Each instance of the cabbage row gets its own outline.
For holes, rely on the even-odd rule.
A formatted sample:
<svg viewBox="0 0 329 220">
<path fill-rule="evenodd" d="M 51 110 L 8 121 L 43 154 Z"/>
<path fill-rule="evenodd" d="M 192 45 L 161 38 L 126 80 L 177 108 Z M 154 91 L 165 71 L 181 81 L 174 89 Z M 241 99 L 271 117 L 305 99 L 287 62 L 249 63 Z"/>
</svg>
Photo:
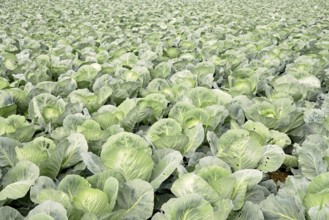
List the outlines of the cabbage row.
<svg viewBox="0 0 329 220">
<path fill-rule="evenodd" d="M 101 0 L 97 1 L 81 0 L 15 0 L 1 1 L 0 18 L 0 219 L 21 220 L 148 220 L 226 220 L 270 220 L 278 219 L 301 220 L 329 220 L 329 6 L 327 1 L 285 0 L 217 0 L 165 1 L 149 0 Z"/>
</svg>

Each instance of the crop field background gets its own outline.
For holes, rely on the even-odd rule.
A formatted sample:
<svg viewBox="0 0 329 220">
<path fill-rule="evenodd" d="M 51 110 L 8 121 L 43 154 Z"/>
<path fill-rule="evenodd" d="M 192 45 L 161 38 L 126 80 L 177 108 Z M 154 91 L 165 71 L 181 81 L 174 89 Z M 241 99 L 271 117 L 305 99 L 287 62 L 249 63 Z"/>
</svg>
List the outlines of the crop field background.
<svg viewBox="0 0 329 220">
<path fill-rule="evenodd" d="M 281 0 L 177 0 L 136 0 L 115 1 L 111 0 L 0 0 L 0 220 L 226 220 L 329 220 L 329 1 Z"/>
</svg>

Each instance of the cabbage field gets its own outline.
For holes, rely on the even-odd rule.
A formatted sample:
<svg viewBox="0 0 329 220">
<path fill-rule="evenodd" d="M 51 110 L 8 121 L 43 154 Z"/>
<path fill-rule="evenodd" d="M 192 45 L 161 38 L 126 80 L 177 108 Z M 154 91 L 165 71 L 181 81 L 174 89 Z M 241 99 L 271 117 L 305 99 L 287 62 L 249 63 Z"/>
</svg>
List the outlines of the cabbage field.
<svg viewBox="0 0 329 220">
<path fill-rule="evenodd" d="M 329 220 L 329 1 L 321 0 L 121 0 L 0 0 L 0 219 L 7 220 L 271 220 Z"/>
</svg>

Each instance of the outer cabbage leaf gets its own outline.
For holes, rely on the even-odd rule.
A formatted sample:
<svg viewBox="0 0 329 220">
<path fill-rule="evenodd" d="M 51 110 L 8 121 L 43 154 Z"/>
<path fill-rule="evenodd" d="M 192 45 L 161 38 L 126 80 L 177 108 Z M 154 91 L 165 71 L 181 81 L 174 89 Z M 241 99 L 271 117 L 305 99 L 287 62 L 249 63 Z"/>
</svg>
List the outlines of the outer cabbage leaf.
<svg viewBox="0 0 329 220">
<path fill-rule="evenodd" d="M 172 67 L 172 64 L 169 62 L 162 62 L 160 63 L 156 66 L 155 67 L 152 71 L 151 69 L 151 74 L 152 78 L 163 78 L 163 79 L 170 75 Z"/>
<path fill-rule="evenodd" d="M 217 166 L 225 169 L 229 173 L 231 173 L 231 167 L 226 163 L 222 160 L 217 157 L 213 156 L 205 156 L 198 161 L 199 163 L 195 166 L 195 170 L 197 171 L 202 168 L 207 167 Z"/>
<path fill-rule="evenodd" d="M 65 153 L 68 146 L 63 144 L 56 146 L 52 140 L 47 138 L 39 137 L 26 144 L 21 148 L 16 147 L 16 152 L 18 160 L 29 160 L 39 166 L 41 175 L 50 176 L 48 177 L 54 178 L 58 175 L 63 158 Z"/>
<path fill-rule="evenodd" d="M 102 191 L 98 189 L 89 188 L 85 188 L 75 194 L 75 195 L 73 199 L 73 203 L 74 207 L 83 211 L 87 213 L 91 213 L 96 215 L 96 216 L 100 217 L 104 215 L 108 212 L 110 211 L 108 202 L 108 198 L 106 194 Z"/>
<path fill-rule="evenodd" d="M 3 219 L 18 220 L 23 220 L 24 218 L 17 210 L 9 206 L 3 206 L 5 207 L 0 207 L 1 218 Z"/>
<path fill-rule="evenodd" d="M 72 208 L 71 202 L 69 196 L 65 193 L 61 191 L 53 189 L 54 188 L 47 188 L 40 191 L 34 200 L 35 203 L 40 204 L 43 202 L 47 201 L 47 200 L 55 202 L 62 204 L 65 209 L 69 212 L 73 209 Z"/>
<path fill-rule="evenodd" d="M 112 211 L 116 203 L 116 201 L 119 189 L 119 181 L 114 177 L 111 177 L 107 178 L 104 184 L 104 186 L 103 190 L 106 194 L 108 198 L 108 201 L 109 205 L 108 209 Z"/>
<path fill-rule="evenodd" d="M 67 142 L 69 145 L 65 153 L 65 155 L 63 159 L 61 167 L 63 168 L 67 168 L 72 166 L 76 164 L 82 160 L 81 153 L 89 151 L 88 150 L 88 146 L 87 142 L 82 134 L 76 133 L 71 133 L 67 138 L 65 141 L 67 140 Z"/>
<path fill-rule="evenodd" d="M 269 143 L 267 144 L 274 144 L 279 146 L 283 148 L 291 144 L 291 141 L 287 134 L 279 132 L 275 130 L 270 130 L 270 138 L 267 142 Z"/>
<path fill-rule="evenodd" d="M 195 194 L 191 194 L 189 195 L 185 195 L 179 198 L 175 198 L 171 199 L 163 205 L 161 209 L 164 213 L 164 214 L 157 213 L 151 220 L 168 220 L 173 219 L 180 220 L 191 219 L 195 220 L 212 219 L 214 218 L 214 212 L 212 207 L 208 201 L 204 199 L 201 195 Z M 224 220 L 223 218 L 219 220 Z"/>
<path fill-rule="evenodd" d="M 304 206 L 308 209 L 318 206 L 321 208 L 327 206 L 325 207 L 329 207 L 329 173 L 327 172 L 328 173 L 323 173 L 315 177 L 310 183 L 307 189 L 307 193 L 303 201 Z"/>
<path fill-rule="evenodd" d="M 94 64 L 88 65 L 84 65 L 81 67 L 79 69 L 74 75 L 74 78 L 78 84 L 79 87 L 87 87 L 94 80 L 98 73 L 101 69 L 101 67 L 99 64 L 95 63 Z"/>
<path fill-rule="evenodd" d="M 323 159 L 323 153 L 328 147 L 326 141 L 322 136 L 316 135 L 309 135 L 303 143 L 301 149 L 299 149 L 298 162 L 298 164 L 300 168 L 303 175 L 307 178 L 311 180 L 318 175 L 327 171 L 328 166 L 327 162 Z"/>
<path fill-rule="evenodd" d="M 85 213 L 81 219 L 82 220 L 98 220 L 97 216 L 95 214 L 89 213 Z"/>
<path fill-rule="evenodd" d="M 94 93 L 91 92 L 87 89 L 82 89 L 76 90 L 70 93 L 68 97 L 71 103 L 83 103 L 83 104 L 90 112 L 94 112 L 98 110 L 102 105 L 106 103 L 107 100 L 111 95 L 113 91 L 110 87 L 102 87 L 100 90 Z"/>
<path fill-rule="evenodd" d="M 124 53 L 126 54 L 122 54 L 119 58 L 120 61 L 122 66 L 126 66 L 133 67 L 137 64 L 138 60 L 138 58 L 135 54 L 131 53 Z"/>
<path fill-rule="evenodd" d="M 104 129 L 111 127 L 112 125 L 119 124 L 120 121 L 123 116 L 124 116 L 122 112 L 117 112 L 116 109 L 102 109 L 102 106 L 98 111 L 92 114 L 92 118 Z M 113 108 L 115 108 L 114 105 Z M 103 107 L 105 107 L 104 105 Z"/>
<path fill-rule="evenodd" d="M 28 213 L 27 219 L 49 219 L 51 218 L 45 218 L 45 214 L 46 214 L 53 218 L 51 219 L 57 220 L 66 220 L 68 219 L 67 214 L 67 212 L 64 207 L 60 204 L 56 202 L 49 201 L 45 201 L 37 206 Z M 34 218 L 35 215 L 38 215 L 38 218 Z M 42 216 L 39 215 L 42 214 Z"/>
<path fill-rule="evenodd" d="M 206 109 L 198 108 L 194 108 L 190 110 L 184 115 L 184 123 L 183 127 L 186 128 L 190 128 L 200 123 L 205 126 L 209 126 L 210 120 L 210 113 L 209 115 Z"/>
<path fill-rule="evenodd" d="M 212 62 L 204 61 L 206 62 L 201 62 L 192 68 L 191 69 L 192 72 L 198 76 L 198 85 L 203 86 L 210 88 L 211 88 L 213 81 L 214 77 L 213 76 L 215 72 L 215 66 Z"/>
<path fill-rule="evenodd" d="M 198 176 L 202 177 L 220 196 L 222 198 L 230 199 L 234 189 L 234 187 L 236 183 L 236 179 L 233 177 L 229 176 L 230 172 L 226 169 L 217 165 L 212 165 L 204 167 L 197 171 Z"/>
<path fill-rule="evenodd" d="M 280 147 L 276 145 L 266 145 L 265 147 L 265 151 L 263 155 L 263 159 L 261 160 L 259 165 L 257 169 L 258 169 L 264 172 L 273 172 L 279 169 L 283 163 L 285 159 L 285 154 L 281 147 Z"/>
<path fill-rule="evenodd" d="M 96 155 L 91 152 L 84 152 L 80 154 L 82 155 L 81 156 L 83 161 L 86 165 L 89 171 L 91 171 L 93 174 L 100 173 L 106 169 L 100 157 Z"/>
<path fill-rule="evenodd" d="M 107 170 L 100 173 L 95 174 L 89 177 L 87 177 L 88 182 L 90 183 L 93 188 L 97 188 L 101 190 L 104 190 L 105 188 L 105 184 L 107 179 L 111 177 L 117 179 L 120 184 L 125 182 L 125 178 L 123 177 L 121 173 L 111 170 Z M 109 199 L 112 199 L 110 196 Z M 111 182 L 115 182 L 114 180 Z M 106 193 L 108 194 L 107 191 Z M 112 188 L 111 190 L 113 190 Z"/>
<path fill-rule="evenodd" d="M 194 88 L 196 84 L 197 80 L 197 78 L 193 73 L 188 70 L 182 70 L 184 71 L 177 72 L 170 77 L 170 81 L 175 84 L 183 85 L 185 87 L 190 88 Z"/>
<path fill-rule="evenodd" d="M 7 117 L 11 115 L 16 113 L 16 109 L 17 107 L 15 103 L 14 102 L 13 97 L 11 94 L 4 90 L 0 90 L 0 116 L 5 117 Z"/>
<path fill-rule="evenodd" d="M 234 219 L 239 220 L 249 220 L 251 219 L 264 220 L 264 217 L 262 212 L 259 206 L 258 205 L 253 203 L 249 201 L 247 201 L 240 212 L 236 215 Z"/>
<path fill-rule="evenodd" d="M 203 142 L 205 137 L 205 133 L 202 125 L 200 124 L 197 125 L 184 131 L 185 135 L 188 136 L 189 141 L 185 147 L 184 151 L 184 155 L 187 156 L 191 156 Z"/>
<path fill-rule="evenodd" d="M 91 119 L 87 119 L 80 125 L 78 125 L 76 131 L 82 134 L 84 134 L 83 135 L 87 141 L 94 141 L 101 140 L 106 138 L 106 134 L 101 128 L 99 124 L 95 121 Z"/>
<path fill-rule="evenodd" d="M 259 162 L 263 156 L 264 149 L 263 148 L 259 143 L 252 138 L 251 137 L 247 137 L 245 138 L 241 138 L 236 140 L 231 144 L 233 145 L 228 145 L 223 149 L 219 149 L 217 155 L 218 157 L 222 159 L 231 166 L 233 170 L 239 170 L 252 168 L 256 168 Z"/>
<path fill-rule="evenodd" d="M 141 107 L 143 109 L 148 108 L 152 109 L 153 115 L 154 117 L 158 118 L 162 116 L 165 111 L 168 104 L 168 102 L 164 95 L 157 93 L 151 93 L 153 94 L 146 95 L 143 99 L 139 99 L 137 103 L 137 106 Z"/>
<path fill-rule="evenodd" d="M 259 122 L 254 122 L 250 120 L 249 120 L 241 127 L 244 129 L 248 131 L 249 131 L 250 136 L 254 138 L 256 140 L 262 145 L 264 145 L 267 141 L 270 135 L 270 132 L 268 128 L 261 123 Z"/>
<path fill-rule="evenodd" d="M 47 138 L 41 137 L 37 137 L 32 141 L 28 143 L 27 143 L 21 148 L 16 147 L 16 151 L 17 157 L 20 160 L 28 160 L 34 163 L 39 166 L 44 161 L 48 159 L 50 150 L 55 150 L 56 146 L 52 140 Z"/>
<path fill-rule="evenodd" d="M 58 189 L 66 193 L 70 198 L 71 199 L 75 198 L 76 195 L 80 192 L 91 187 L 90 183 L 87 180 L 80 176 L 76 175 L 66 175 L 61 181 L 58 186 Z"/>
<path fill-rule="evenodd" d="M 173 118 L 174 119 L 182 126 L 184 125 L 185 116 L 188 111 L 192 109 L 193 109 L 193 105 L 186 102 L 177 102 L 170 110 L 169 114 L 169 118 Z"/>
<path fill-rule="evenodd" d="M 24 116 L 16 115 L 10 115 L 9 117 L 5 118 L 0 117 L 0 123 L 2 124 L 2 128 L 0 128 L 0 135 L 6 136 L 17 140 L 22 142 L 26 142 L 31 140 L 35 132 L 33 125 L 27 122 Z"/>
<path fill-rule="evenodd" d="M 213 90 L 202 87 L 197 87 L 192 89 L 191 89 L 188 95 L 188 96 L 191 100 L 194 106 L 195 106 L 198 108 L 203 108 L 209 106 L 218 104 L 218 97 L 214 94 Z"/>
<path fill-rule="evenodd" d="M 43 190 L 46 189 L 50 188 L 55 189 L 56 187 L 55 183 L 53 182 L 51 178 L 44 176 L 39 176 L 36 180 L 33 186 L 31 187 L 30 192 L 30 199 L 34 202 L 36 202 L 38 194 Z"/>
<path fill-rule="evenodd" d="M 155 146 L 159 149 L 167 148 L 171 149 L 178 150 L 183 153 L 189 141 L 189 139 L 187 136 L 183 135 L 174 135 L 172 136 L 167 136 L 161 137 L 153 142 L 154 146 Z"/>
<path fill-rule="evenodd" d="M 245 201 L 245 197 L 246 195 L 247 189 L 257 184 L 261 181 L 262 177 L 262 172 L 257 170 L 251 169 L 243 169 L 245 170 L 241 170 L 237 171 L 230 175 L 236 179 L 236 182 L 234 190 L 231 197 L 233 201 L 234 207 L 233 211 L 234 210 L 239 210 L 243 205 Z"/>
<path fill-rule="evenodd" d="M 55 220 L 53 217 L 43 212 L 39 213 L 37 213 L 32 216 L 31 216 L 26 219 L 31 220 Z"/>
<path fill-rule="evenodd" d="M 291 220 L 292 219 L 305 220 L 305 211 L 304 207 L 300 204 L 296 203 L 296 201 L 293 197 L 287 198 L 289 197 L 285 198 L 278 196 L 271 195 L 267 197 L 267 199 L 260 203 L 260 206 L 263 212 L 265 219 L 270 219 L 268 220 L 277 219 L 287 219 Z"/>
<path fill-rule="evenodd" d="M 154 163 L 150 155 L 144 151 L 139 150 L 141 149 L 130 147 L 115 147 L 109 146 L 102 149 L 101 155 L 101 159 L 105 166 L 105 167 L 121 173 L 125 178 L 130 180 L 139 178 L 140 179 L 147 180 L 150 178 L 152 170 L 154 166 Z"/>
<path fill-rule="evenodd" d="M 107 139 L 107 141 L 103 144 L 102 149 L 102 153 L 105 154 L 109 154 L 113 147 L 114 148 L 135 148 L 150 154 L 151 150 L 148 143 L 141 137 L 138 135 L 132 133 L 126 132 L 120 132 L 120 133 L 113 135 Z"/>
<path fill-rule="evenodd" d="M 182 129 L 178 122 L 177 123 L 174 119 L 168 118 L 166 119 L 161 119 L 152 125 L 149 130 L 147 134 L 147 135 L 150 139 L 153 142 L 165 136 L 172 136 L 181 134 L 182 130 Z"/>
<path fill-rule="evenodd" d="M 220 196 L 218 194 L 204 179 L 197 175 L 193 173 L 189 173 L 182 176 L 174 182 L 174 183 L 171 188 L 171 190 L 175 196 L 180 197 L 185 196 L 183 195 L 198 194 L 200 195 L 208 201 L 213 204 L 220 200 Z"/>
<path fill-rule="evenodd" d="M 183 158 L 180 152 L 176 151 L 173 150 L 168 152 L 168 150 L 166 149 L 160 149 L 155 151 L 154 155 L 156 158 L 157 163 L 154 168 L 152 174 L 151 178 L 151 182 L 150 182 L 154 189 L 155 189 L 159 188 L 162 182 L 164 181 L 171 175 L 181 162 Z"/>
<path fill-rule="evenodd" d="M 314 194 L 319 193 L 325 191 L 329 188 L 329 173 L 327 172 L 322 174 L 321 174 L 315 177 L 310 183 L 307 189 L 307 193 L 310 193 Z"/>
<path fill-rule="evenodd" d="M 35 182 L 39 175 L 39 169 L 36 165 L 29 161 L 20 161 L 3 176 L 2 182 L 3 188 L 0 192 L 0 200 L 11 199 L 16 199 L 24 197 L 30 189 L 30 188 Z"/>
<path fill-rule="evenodd" d="M 20 143 L 17 141 L 13 139 L 4 137 L 0 137 L 0 167 L 13 166 L 16 164 L 17 160 L 16 156 L 15 147 L 20 146 Z"/>
<path fill-rule="evenodd" d="M 124 215 L 123 213 L 120 219 L 132 219 L 136 218 L 141 219 L 148 219 L 152 215 L 154 203 L 154 195 L 153 188 L 148 182 L 138 179 L 128 181 L 120 186 L 116 203 L 115 210 L 125 209 Z"/>
<path fill-rule="evenodd" d="M 280 188 L 277 194 L 278 196 L 283 197 L 293 198 L 294 197 L 300 201 L 305 197 L 307 190 L 308 184 L 309 186 L 309 182 L 305 177 L 299 176 L 300 177 L 292 176 L 288 176 L 285 181 L 285 182 Z"/>
<path fill-rule="evenodd" d="M 205 108 L 209 115 L 208 121 L 205 125 L 206 128 L 214 130 L 225 121 L 225 120 L 229 114 L 228 110 L 226 110 L 226 108 L 220 105 L 212 105 L 214 106 L 209 106 Z"/>
<path fill-rule="evenodd" d="M 329 193 L 327 192 L 321 192 L 323 193 L 311 194 L 306 194 L 305 198 L 304 196 L 303 204 L 306 209 L 309 210 L 310 208 L 319 206 L 320 207 L 328 207 L 329 205 Z"/>
<path fill-rule="evenodd" d="M 329 219 L 329 207 L 324 207 L 317 206 L 310 208 L 308 212 L 308 216 L 309 215 L 311 220 L 324 219 Z"/>
<path fill-rule="evenodd" d="M 124 118 L 121 122 L 122 127 L 127 131 L 131 131 L 134 129 L 135 125 L 153 115 L 153 111 L 152 109 L 147 107 L 148 108 L 137 106 L 136 106 L 127 113 Z"/>
<path fill-rule="evenodd" d="M 234 206 L 231 200 L 227 199 L 223 199 L 217 202 L 216 203 L 214 207 L 214 215 L 216 219 L 220 220 L 224 220 L 228 219 L 228 217 Z"/>
</svg>

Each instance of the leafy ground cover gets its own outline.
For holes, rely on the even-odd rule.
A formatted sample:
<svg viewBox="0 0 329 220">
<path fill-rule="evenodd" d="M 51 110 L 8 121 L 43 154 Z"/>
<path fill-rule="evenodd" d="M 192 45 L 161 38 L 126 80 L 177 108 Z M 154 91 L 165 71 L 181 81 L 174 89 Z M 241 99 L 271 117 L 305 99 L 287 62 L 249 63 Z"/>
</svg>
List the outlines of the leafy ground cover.
<svg viewBox="0 0 329 220">
<path fill-rule="evenodd" d="M 329 94 L 329 5 L 327 1 L 281 0 L 243 0 L 165 1 L 147 0 L 127 1 L 101 0 L 97 1 L 81 0 L 14 0 L 0 2 L 0 219 L 57 220 L 113 220 L 117 219 L 158 220 L 254 219 L 329 220 Z"/>
</svg>

